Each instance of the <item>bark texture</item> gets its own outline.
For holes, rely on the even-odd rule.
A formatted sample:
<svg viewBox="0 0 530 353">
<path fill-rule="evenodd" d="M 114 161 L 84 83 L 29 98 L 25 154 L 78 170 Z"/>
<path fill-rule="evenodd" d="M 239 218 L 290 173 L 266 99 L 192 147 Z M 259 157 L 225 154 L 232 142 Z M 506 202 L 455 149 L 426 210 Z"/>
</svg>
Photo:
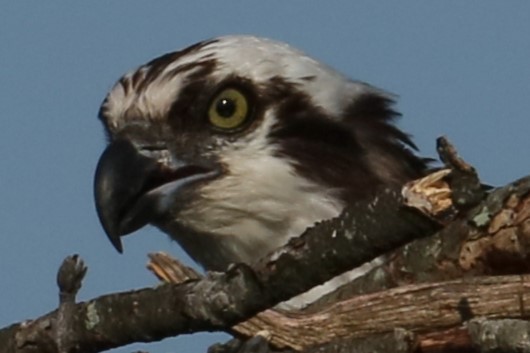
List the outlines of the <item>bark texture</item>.
<svg viewBox="0 0 530 353">
<path fill-rule="evenodd" d="M 12 325 L 0 330 L 0 352 L 61 352 L 57 337 L 66 330 L 60 327 L 61 322 L 68 322 L 69 339 L 76 343 L 68 346 L 67 352 L 97 352 L 135 342 L 149 342 L 184 333 L 219 330 L 229 331 L 233 325 L 331 278 L 419 237 L 432 233 L 437 227 L 431 220 L 413 209 L 404 208 L 400 190 L 384 189 L 370 200 L 353 205 L 338 218 L 322 222 L 259 263 L 254 269 L 244 265 L 235 265 L 224 273 L 210 273 L 207 277 L 181 284 L 167 284 L 159 287 L 103 296 L 83 303 L 74 304 L 68 311 L 71 315 L 66 319 L 59 319 L 60 310 L 53 311 L 40 318 Z M 378 215 L 385 215 L 387 222 L 378 222 Z"/>
<path fill-rule="evenodd" d="M 136 342 L 149 342 L 185 333 L 204 331 L 227 331 L 237 336 L 230 343 L 211 346 L 211 353 L 276 352 L 280 351 L 333 352 L 528 352 L 530 285 L 529 267 L 530 235 L 530 176 L 486 194 L 473 168 L 460 159 L 446 140 L 439 140 L 440 156 L 450 171 L 443 171 L 402 190 L 390 189 L 381 190 L 370 199 L 350 206 L 338 218 L 321 222 L 253 267 L 235 265 L 224 273 L 209 273 L 203 278 L 170 259 L 154 255 L 149 266 L 160 278 L 169 283 L 152 288 L 102 296 L 86 302 L 76 303 L 75 297 L 87 269 L 78 256 L 66 258 L 58 273 L 59 308 L 41 317 L 0 329 L 0 353 L 21 353 L 38 352 L 55 353 L 98 352 Z M 389 254 L 389 261 L 300 313 L 282 313 L 267 309 L 337 275 L 383 254 Z"/>
</svg>

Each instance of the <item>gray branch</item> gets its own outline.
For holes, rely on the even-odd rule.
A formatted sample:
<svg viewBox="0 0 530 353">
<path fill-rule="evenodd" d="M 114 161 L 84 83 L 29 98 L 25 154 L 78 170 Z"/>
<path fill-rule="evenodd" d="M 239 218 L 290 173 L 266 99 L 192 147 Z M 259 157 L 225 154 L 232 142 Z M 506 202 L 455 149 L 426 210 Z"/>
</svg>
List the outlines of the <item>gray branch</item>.
<svg viewBox="0 0 530 353">
<path fill-rule="evenodd" d="M 399 188 L 382 190 L 370 200 L 359 202 L 346 209 L 340 217 L 319 223 L 261 262 L 253 269 L 244 265 L 235 265 L 224 273 L 209 273 L 205 278 L 179 285 L 170 285 L 102 296 L 84 303 L 75 304 L 69 317 L 70 338 L 77 343 L 70 348 L 68 352 L 98 352 L 136 342 L 150 342 L 185 333 L 204 331 L 221 331 L 266 309 L 305 291 L 337 275 L 360 265 L 416 238 L 431 234 L 438 228 L 431 220 L 412 209 L 404 208 Z M 55 335 L 59 312 L 55 310 L 35 320 L 12 325 L 0 330 L 0 353 L 55 352 L 60 353 Z"/>
</svg>

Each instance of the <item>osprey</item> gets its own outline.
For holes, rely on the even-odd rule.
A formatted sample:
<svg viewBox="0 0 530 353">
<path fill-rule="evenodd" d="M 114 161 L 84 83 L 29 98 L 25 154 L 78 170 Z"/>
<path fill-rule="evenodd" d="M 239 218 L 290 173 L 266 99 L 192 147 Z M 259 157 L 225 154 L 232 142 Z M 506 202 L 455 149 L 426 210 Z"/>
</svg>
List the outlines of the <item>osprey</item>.
<svg viewBox="0 0 530 353">
<path fill-rule="evenodd" d="M 368 84 L 350 79 L 284 43 L 251 36 L 226 36 L 202 42 L 157 58 L 122 77 L 107 95 L 98 114 L 108 135 L 109 144 L 99 160 L 95 177 L 96 208 L 105 232 L 118 251 L 122 251 L 121 237 L 152 223 L 179 243 L 191 257 L 208 270 L 225 270 L 230 263 L 244 262 L 250 264 L 281 246 L 316 222 L 338 216 L 347 203 L 369 196 L 380 186 L 402 184 L 423 174 L 426 169 L 425 160 L 413 155 L 415 147 L 407 135 L 393 124 L 398 114 L 393 109 L 393 96 Z"/>
</svg>

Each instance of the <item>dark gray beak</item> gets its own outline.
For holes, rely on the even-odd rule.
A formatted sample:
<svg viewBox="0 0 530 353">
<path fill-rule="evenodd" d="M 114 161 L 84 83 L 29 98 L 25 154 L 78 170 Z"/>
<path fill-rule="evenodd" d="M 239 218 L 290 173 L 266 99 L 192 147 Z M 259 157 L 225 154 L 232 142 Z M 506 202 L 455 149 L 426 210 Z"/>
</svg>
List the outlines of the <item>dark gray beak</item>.
<svg viewBox="0 0 530 353">
<path fill-rule="evenodd" d="M 96 170 L 94 184 L 94 191 L 97 214 L 104 229 L 109 239 L 118 252 L 123 252 L 121 237 L 142 228 L 169 209 L 181 189 L 192 182 L 209 178 L 218 174 L 211 169 L 188 164 L 178 161 L 170 166 L 164 164 L 157 159 L 155 154 L 149 156 L 141 153 L 129 140 L 114 140 L 106 149 L 100 157 Z"/>
</svg>

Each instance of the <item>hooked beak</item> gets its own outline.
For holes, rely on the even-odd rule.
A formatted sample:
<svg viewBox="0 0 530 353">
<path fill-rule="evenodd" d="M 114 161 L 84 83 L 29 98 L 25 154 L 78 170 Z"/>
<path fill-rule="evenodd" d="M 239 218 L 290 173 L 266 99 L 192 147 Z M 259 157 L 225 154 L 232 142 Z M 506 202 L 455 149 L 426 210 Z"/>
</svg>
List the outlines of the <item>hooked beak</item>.
<svg viewBox="0 0 530 353">
<path fill-rule="evenodd" d="M 160 158 L 156 158 L 156 154 L 142 154 L 131 142 L 121 139 L 111 142 L 101 156 L 96 169 L 94 184 L 94 192 L 97 213 L 104 230 L 111 242 L 118 252 L 123 253 L 121 237 L 140 229 L 168 210 L 177 200 L 179 191 L 187 185 L 193 182 L 214 177 L 218 173 L 214 168 L 190 164 L 180 161 L 173 161 L 170 166 Z"/>
</svg>

